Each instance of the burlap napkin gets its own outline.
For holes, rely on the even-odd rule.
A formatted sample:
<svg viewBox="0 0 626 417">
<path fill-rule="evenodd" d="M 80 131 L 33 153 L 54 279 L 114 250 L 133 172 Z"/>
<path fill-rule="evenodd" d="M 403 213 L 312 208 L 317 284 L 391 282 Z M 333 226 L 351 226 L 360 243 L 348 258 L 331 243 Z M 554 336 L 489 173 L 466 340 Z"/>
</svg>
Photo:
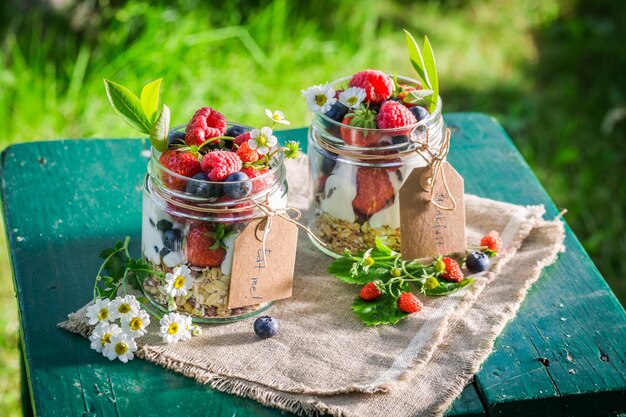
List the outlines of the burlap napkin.
<svg viewBox="0 0 626 417">
<path fill-rule="evenodd" d="M 330 260 L 315 249 L 304 233 L 300 234 L 293 298 L 278 303 L 268 312 L 281 322 L 280 336 L 260 341 L 251 330 L 252 319 L 216 326 L 204 326 L 202 335 L 184 343 L 165 346 L 156 335 L 156 323 L 152 323 L 149 334 L 138 340 L 140 346 L 137 355 L 224 391 L 253 398 L 264 404 L 303 414 L 328 413 L 339 416 L 374 416 L 395 414 L 399 416 L 436 415 L 443 413 L 460 392 L 491 350 L 494 340 L 506 322 L 514 316 L 528 288 L 538 277 L 543 267 L 552 262 L 562 248 L 563 228 L 560 221 L 543 222 L 543 207 L 524 207 L 466 195 L 468 245 L 476 245 L 480 236 L 492 229 L 501 231 L 505 247 L 489 274 L 479 277 L 474 285 L 452 296 L 440 298 L 423 298 L 424 310 L 397 325 L 372 328 L 364 328 L 350 310 L 350 303 L 359 290 L 327 275 L 325 269 Z M 301 160 L 290 167 L 290 205 L 306 209 L 308 187 L 302 166 L 306 161 Z M 59 326 L 87 337 L 90 331 L 82 308 Z"/>
</svg>

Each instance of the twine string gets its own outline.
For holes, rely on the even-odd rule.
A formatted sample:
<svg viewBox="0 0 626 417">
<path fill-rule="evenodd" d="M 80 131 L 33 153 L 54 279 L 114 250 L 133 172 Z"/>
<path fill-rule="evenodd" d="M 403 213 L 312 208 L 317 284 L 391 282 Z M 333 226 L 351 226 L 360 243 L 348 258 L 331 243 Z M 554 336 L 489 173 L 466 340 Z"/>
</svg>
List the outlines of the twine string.
<svg viewBox="0 0 626 417">
<path fill-rule="evenodd" d="M 306 231 L 308 235 L 314 239 L 320 244 L 325 247 L 326 243 L 321 240 L 306 226 L 298 221 L 301 218 L 302 214 L 299 209 L 292 207 L 288 207 L 277 209 L 272 208 L 268 203 L 259 203 L 254 200 L 254 204 L 264 213 L 265 218 L 258 223 L 256 227 L 255 234 L 256 238 L 262 242 L 262 249 L 264 266 L 267 267 L 266 250 L 266 244 L 267 238 L 271 230 L 272 223 L 275 216 L 278 216 L 287 221 Z M 263 234 L 261 239 L 259 239 L 258 234 L 263 225 Z M 289 215 L 290 211 L 294 213 L 294 218 Z"/>
</svg>

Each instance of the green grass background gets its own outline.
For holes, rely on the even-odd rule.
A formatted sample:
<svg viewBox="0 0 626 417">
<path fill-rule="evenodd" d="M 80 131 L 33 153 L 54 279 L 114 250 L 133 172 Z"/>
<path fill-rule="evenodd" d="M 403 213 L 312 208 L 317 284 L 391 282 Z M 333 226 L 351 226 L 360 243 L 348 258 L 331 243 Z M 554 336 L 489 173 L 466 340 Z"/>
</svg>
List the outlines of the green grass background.
<svg viewBox="0 0 626 417">
<path fill-rule="evenodd" d="M 406 28 L 416 35 L 428 34 L 436 52 L 445 111 L 479 111 L 494 115 L 505 127 L 558 206 L 568 209 L 567 219 L 622 302 L 626 301 L 625 175 L 626 125 L 626 3 L 620 0 L 430 1 L 318 0 L 314 2 L 277 1 L 196 1 L 45 0 L 22 2 L 15 0 L 0 4 L 1 57 L 0 62 L 0 147 L 32 140 L 87 137 L 125 137 L 137 135 L 114 114 L 106 101 L 101 78 L 111 78 L 138 91 L 145 82 L 164 76 L 162 100 L 172 109 L 173 123 L 185 123 L 199 106 L 208 105 L 221 109 L 230 119 L 253 125 L 264 121 L 264 108 L 283 109 L 294 126 L 306 126 L 310 119 L 299 93 L 302 88 L 368 68 L 413 75 L 407 56 L 402 29 Z M 16 308 L 5 242 L 2 238 L 0 252 L 0 405 L 3 415 L 20 414 Z M 32 194 L 24 198 L 36 198 L 36 183 Z"/>
</svg>

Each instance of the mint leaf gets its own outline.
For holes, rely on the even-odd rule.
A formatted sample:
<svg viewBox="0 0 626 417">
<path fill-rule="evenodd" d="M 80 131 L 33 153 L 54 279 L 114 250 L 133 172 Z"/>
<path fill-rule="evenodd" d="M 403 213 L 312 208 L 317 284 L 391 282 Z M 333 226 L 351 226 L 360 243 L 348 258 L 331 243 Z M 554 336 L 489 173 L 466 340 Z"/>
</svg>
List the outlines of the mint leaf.
<svg viewBox="0 0 626 417">
<path fill-rule="evenodd" d="M 144 113 L 147 118 L 150 122 L 155 122 L 158 108 L 159 98 L 159 94 L 162 78 L 160 78 L 145 85 L 142 90 L 141 95 L 141 105 Z"/>
<path fill-rule="evenodd" d="M 443 296 L 448 295 L 457 291 L 462 288 L 471 284 L 475 281 L 473 278 L 467 278 L 457 283 L 445 281 L 440 281 L 438 286 L 432 289 L 429 289 L 423 286 L 423 291 L 426 295 L 431 296 Z"/>
<path fill-rule="evenodd" d="M 425 66 L 421 51 L 417 43 L 411 34 L 406 30 L 404 30 L 408 47 L 410 60 L 419 77 L 427 87 L 431 88 L 425 69 Z"/>
<path fill-rule="evenodd" d="M 376 300 L 370 301 L 366 301 L 357 296 L 352 305 L 352 310 L 362 322 L 367 326 L 374 326 L 384 324 L 395 324 L 410 314 L 402 312 L 397 306 L 395 298 L 388 294 L 384 294 Z"/>
<path fill-rule="evenodd" d="M 151 144 L 157 151 L 162 152 L 167 148 L 168 142 L 168 137 L 170 121 L 170 111 L 168 107 L 164 103 L 163 108 L 161 113 L 152 126 L 149 131 L 150 139 Z"/>
<path fill-rule="evenodd" d="M 104 79 L 104 84 L 108 99 L 116 113 L 129 125 L 140 132 L 145 134 L 149 134 L 151 124 L 144 112 L 140 101 L 138 97 L 125 87 L 112 81 Z"/>
<path fill-rule="evenodd" d="M 438 78 L 435 59 L 432 47 L 427 36 L 424 36 L 424 52 L 423 57 L 424 69 L 430 83 L 430 87 L 433 91 L 433 96 L 429 108 L 429 112 L 431 113 L 435 110 L 437 102 L 439 91 L 439 87 Z"/>
</svg>

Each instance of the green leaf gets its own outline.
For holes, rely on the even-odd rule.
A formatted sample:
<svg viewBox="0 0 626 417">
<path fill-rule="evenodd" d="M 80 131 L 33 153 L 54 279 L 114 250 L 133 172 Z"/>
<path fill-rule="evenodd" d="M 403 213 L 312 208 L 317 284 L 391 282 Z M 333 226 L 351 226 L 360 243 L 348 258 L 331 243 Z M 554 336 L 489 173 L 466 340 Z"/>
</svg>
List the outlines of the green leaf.
<svg viewBox="0 0 626 417">
<path fill-rule="evenodd" d="M 445 281 L 440 281 L 440 285 L 432 289 L 429 289 L 425 287 L 423 289 L 424 293 L 429 296 L 442 296 L 450 294 L 455 292 L 462 288 L 471 284 L 475 281 L 473 278 L 467 278 L 457 283 Z"/>
<path fill-rule="evenodd" d="M 390 273 L 388 268 L 377 265 L 370 266 L 367 270 L 356 261 L 346 257 L 335 259 L 327 268 L 327 272 L 335 276 L 344 282 L 351 284 L 358 284 L 363 285 L 378 279 L 384 279 L 390 277 Z"/>
<path fill-rule="evenodd" d="M 382 254 L 386 255 L 390 255 L 393 253 L 392 252 L 391 248 L 383 244 L 380 238 L 376 236 L 375 241 L 375 248 Z"/>
<path fill-rule="evenodd" d="M 395 298 L 388 294 L 384 294 L 376 300 L 370 301 L 366 301 L 357 296 L 352 305 L 352 310 L 366 326 L 374 326 L 384 324 L 395 324 L 409 315 L 398 309 Z"/>
<path fill-rule="evenodd" d="M 421 51 L 417 43 L 411 34 L 406 30 L 404 30 L 405 34 L 411 62 L 418 75 L 422 81 L 428 88 L 432 89 L 426 72 L 425 70 L 425 66 Z"/>
<path fill-rule="evenodd" d="M 138 97 L 125 87 L 112 81 L 104 79 L 106 93 L 113 108 L 124 121 L 132 127 L 142 133 L 146 134 L 150 134 L 150 122 L 144 113 L 141 103 Z"/>
<path fill-rule="evenodd" d="M 167 148 L 168 141 L 168 137 L 170 121 L 170 111 L 168 107 L 164 103 L 163 108 L 161 113 L 155 122 L 150 129 L 149 133 L 150 137 L 150 141 L 152 145 L 157 151 L 162 152 Z"/>
<path fill-rule="evenodd" d="M 146 117 L 152 122 L 156 121 L 156 116 L 158 108 L 160 85 L 161 87 L 162 77 L 145 85 L 142 90 L 141 95 L 141 103 L 143 111 Z"/>
<path fill-rule="evenodd" d="M 430 83 L 430 87 L 433 91 L 433 98 L 430 104 L 429 110 L 431 114 L 435 109 L 439 93 L 439 87 L 438 78 L 435 59 L 433 50 L 431 45 L 427 36 L 424 36 L 424 52 L 423 57 L 424 69 Z"/>
</svg>

